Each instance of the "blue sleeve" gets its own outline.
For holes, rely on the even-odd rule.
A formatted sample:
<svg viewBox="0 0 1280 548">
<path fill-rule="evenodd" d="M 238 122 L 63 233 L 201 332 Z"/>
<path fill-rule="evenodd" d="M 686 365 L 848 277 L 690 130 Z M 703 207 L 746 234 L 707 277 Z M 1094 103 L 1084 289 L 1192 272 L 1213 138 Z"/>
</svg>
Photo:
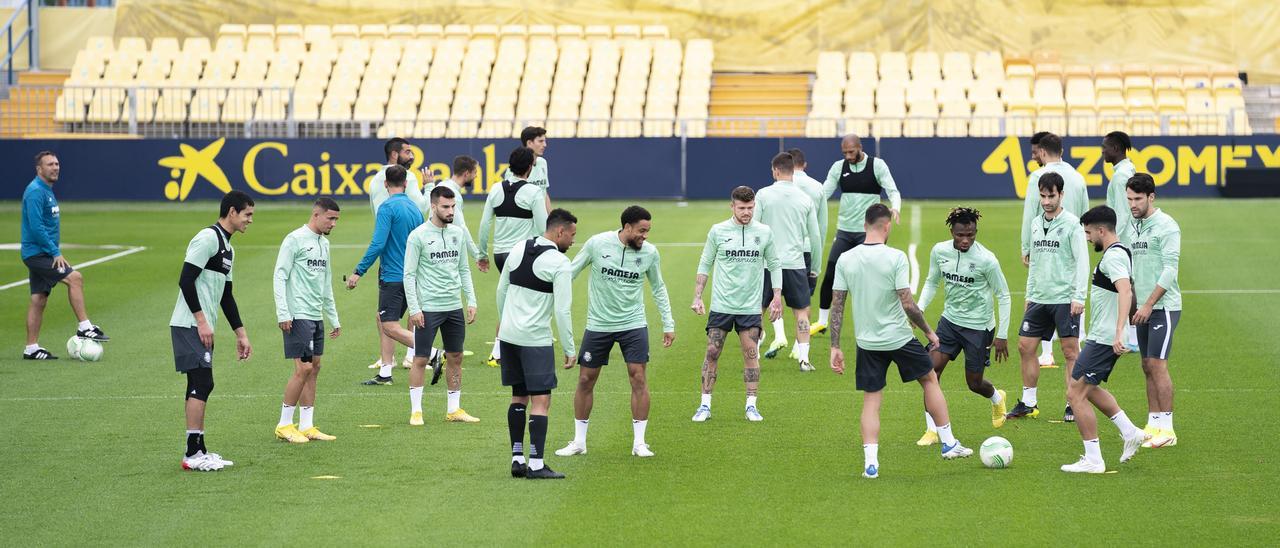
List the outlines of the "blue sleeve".
<svg viewBox="0 0 1280 548">
<path fill-rule="evenodd" d="M 365 254 L 355 269 L 355 274 L 362 276 L 366 273 L 373 263 L 382 253 L 389 235 L 391 223 L 392 208 L 379 208 L 379 209 L 371 242 Z"/>
<path fill-rule="evenodd" d="M 23 222 L 26 226 L 27 232 L 41 251 L 48 254 L 53 258 L 61 255 L 58 243 L 46 230 L 44 220 L 45 212 L 43 194 L 32 192 L 24 197 L 23 204 Z"/>
</svg>

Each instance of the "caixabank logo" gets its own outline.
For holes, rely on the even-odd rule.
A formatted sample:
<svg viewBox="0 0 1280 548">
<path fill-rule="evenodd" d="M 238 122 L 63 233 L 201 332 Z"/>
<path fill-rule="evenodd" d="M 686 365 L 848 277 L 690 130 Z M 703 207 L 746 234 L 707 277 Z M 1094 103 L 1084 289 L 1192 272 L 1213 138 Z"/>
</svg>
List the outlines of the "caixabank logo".
<svg viewBox="0 0 1280 548">
<path fill-rule="evenodd" d="M 349 158 L 354 161 L 356 147 L 363 153 L 367 146 L 364 142 L 315 140 L 299 141 L 231 141 L 221 138 L 202 146 L 178 143 L 178 155 L 162 157 L 156 163 L 167 170 L 163 191 L 165 199 L 172 201 L 186 201 L 199 185 L 208 185 L 223 194 L 237 188 L 255 195 L 271 197 L 361 196 L 367 194 L 372 177 L 384 167 L 382 162 L 339 161 Z M 415 158 L 409 169 L 421 180 L 424 170 L 433 177 L 443 179 L 451 176 L 451 164 L 443 162 L 429 162 L 422 148 L 411 144 Z M 496 148 L 493 143 L 483 147 L 482 171 L 484 186 L 472 192 L 487 191 L 488 186 L 500 182 L 507 165 L 496 161 Z"/>
</svg>

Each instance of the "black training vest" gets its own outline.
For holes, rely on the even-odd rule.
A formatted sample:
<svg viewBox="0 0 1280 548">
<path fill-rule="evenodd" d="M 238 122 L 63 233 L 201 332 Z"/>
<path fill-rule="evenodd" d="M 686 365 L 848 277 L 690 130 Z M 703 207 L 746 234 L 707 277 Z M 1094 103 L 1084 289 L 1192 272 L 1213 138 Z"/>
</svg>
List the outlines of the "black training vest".
<svg viewBox="0 0 1280 548">
<path fill-rule="evenodd" d="M 1114 293 L 1118 293 L 1116 286 L 1100 269 L 1101 263 L 1101 259 L 1093 272 L 1092 285 Z M 1125 252 L 1129 259 L 1130 268 L 1132 271 L 1132 255 L 1129 249 L 1118 242 L 1108 247 L 1103 253 L 1104 258 L 1106 252 L 1114 247 L 1118 247 Z M 1131 282 L 1131 290 L 1130 315 L 1137 310 L 1136 291 L 1133 291 L 1132 278 L 1130 278 Z"/>
<path fill-rule="evenodd" d="M 556 247 L 549 245 L 537 245 L 536 238 L 526 240 L 523 255 L 520 263 L 509 275 L 510 282 L 515 285 L 550 295 L 553 291 L 553 282 L 545 281 L 537 277 L 533 271 L 533 263 L 540 255 Z"/>
<path fill-rule="evenodd" d="M 866 166 L 861 172 L 852 173 L 852 163 L 846 159 L 842 165 L 839 185 L 842 193 L 850 193 L 871 194 L 879 197 L 882 189 L 874 174 L 874 156 L 864 152 Z"/>
<path fill-rule="evenodd" d="M 513 218 L 532 219 L 533 215 L 532 210 L 521 208 L 516 202 L 516 195 L 524 185 L 530 184 L 524 180 L 519 180 L 513 183 L 505 180 L 501 183 L 504 194 L 504 198 L 502 202 L 494 208 L 494 212 L 495 216 Z"/>
<path fill-rule="evenodd" d="M 207 228 L 215 232 L 219 243 L 218 251 L 211 257 L 203 267 L 203 269 L 219 273 L 225 275 L 229 275 L 231 271 L 233 259 L 233 253 L 229 245 L 229 238 L 220 226 L 215 224 Z"/>
</svg>

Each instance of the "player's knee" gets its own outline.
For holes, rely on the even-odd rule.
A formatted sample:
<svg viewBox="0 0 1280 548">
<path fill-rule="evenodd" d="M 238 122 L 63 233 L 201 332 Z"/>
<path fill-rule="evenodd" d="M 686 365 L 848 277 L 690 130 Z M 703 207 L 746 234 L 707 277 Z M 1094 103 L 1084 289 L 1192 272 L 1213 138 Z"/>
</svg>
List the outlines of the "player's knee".
<svg viewBox="0 0 1280 548">
<path fill-rule="evenodd" d="M 1034 355 L 1038 345 L 1037 341 L 1033 339 L 1020 339 L 1018 345 L 1018 350 L 1021 355 Z"/>
<path fill-rule="evenodd" d="M 1078 357 L 1079 351 L 1076 344 L 1064 344 L 1063 349 L 1064 358 L 1069 361 L 1074 361 Z"/>
<path fill-rule="evenodd" d="M 980 393 L 982 389 L 983 385 L 983 379 L 979 378 L 966 378 L 967 384 L 969 390 L 976 393 Z"/>
<path fill-rule="evenodd" d="M 214 388 L 214 383 L 211 369 L 207 368 L 198 368 L 187 373 L 187 382 L 186 399 L 192 399 L 193 398 L 202 401 L 207 401 L 209 396 Z"/>
<path fill-rule="evenodd" d="M 313 358 L 305 357 L 295 363 L 295 372 L 301 376 L 308 376 L 318 369 L 318 365 L 314 362 Z"/>
<path fill-rule="evenodd" d="M 588 375 L 584 369 L 580 374 L 578 380 L 578 387 L 585 390 L 589 390 L 593 389 L 596 379 Z"/>
<path fill-rule="evenodd" d="M 67 276 L 62 280 L 69 286 L 72 287 L 81 287 L 83 283 L 83 277 L 79 271 L 73 271 Z"/>
<path fill-rule="evenodd" d="M 714 344 L 708 344 L 706 351 L 706 355 L 708 359 L 713 360 L 717 360 L 720 356 L 722 348 Z"/>
<path fill-rule="evenodd" d="M 633 391 L 642 391 L 647 389 L 647 380 L 643 369 L 632 371 L 629 377 L 631 386 Z"/>
</svg>

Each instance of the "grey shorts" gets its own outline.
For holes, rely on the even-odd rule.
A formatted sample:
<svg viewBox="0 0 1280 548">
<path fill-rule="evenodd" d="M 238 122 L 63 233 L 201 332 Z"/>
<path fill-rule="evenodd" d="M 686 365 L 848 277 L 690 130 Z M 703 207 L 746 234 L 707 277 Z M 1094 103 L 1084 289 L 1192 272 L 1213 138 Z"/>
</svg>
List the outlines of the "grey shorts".
<svg viewBox="0 0 1280 548">
<path fill-rule="evenodd" d="M 897 364 L 901 379 L 903 383 L 914 381 L 932 372 L 932 363 L 925 348 L 914 337 L 898 350 L 882 351 L 868 350 L 858 347 L 856 353 L 855 377 L 857 390 L 867 392 L 877 392 L 885 388 L 888 368 L 891 362 Z"/>
<path fill-rule="evenodd" d="M 1019 333 L 1020 337 L 1035 337 L 1050 341 L 1055 330 L 1059 338 L 1079 338 L 1081 316 L 1070 314 L 1070 304 L 1048 304 L 1030 303 L 1026 308 Z"/>
<path fill-rule="evenodd" d="M 429 312 L 423 311 L 425 326 L 421 328 L 414 328 L 415 352 L 416 357 L 430 357 L 431 348 L 434 344 L 437 330 L 441 337 L 444 351 L 450 353 L 463 351 L 465 336 L 465 318 L 462 308 L 453 311 L 443 312 Z"/>
<path fill-rule="evenodd" d="M 554 346 L 529 347 L 512 344 L 505 341 L 499 341 L 501 357 L 501 380 L 503 386 L 522 387 L 528 394 L 547 393 L 557 387 L 556 366 Z"/>
<path fill-rule="evenodd" d="M 46 254 L 38 254 L 22 260 L 29 270 L 29 277 L 30 293 L 48 295 L 55 286 L 75 270 L 69 266 L 59 270 L 53 266 L 53 257 Z"/>
<path fill-rule="evenodd" d="M 170 326 L 175 366 L 176 371 L 183 373 L 200 368 L 212 368 L 212 348 L 206 349 L 200 340 L 197 328 L 193 327 L 180 327 Z"/>
<path fill-rule="evenodd" d="M 294 319 L 292 323 L 292 327 L 289 333 L 283 333 L 284 343 L 284 357 L 290 359 L 309 358 L 315 356 L 322 356 L 324 352 L 324 342 L 325 328 L 322 320 Z"/>
<path fill-rule="evenodd" d="M 809 308 L 812 292 L 809 288 L 810 279 L 808 275 L 808 269 L 782 269 L 782 288 L 781 292 L 787 308 L 798 309 Z M 766 269 L 764 277 L 762 308 L 767 308 L 773 300 L 773 292 L 770 272 Z"/>
<path fill-rule="evenodd" d="M 1161 309 L 1154 309 L 1146 324 L 1136 326 L 1137 336 L 1141 356 L 1145 358 L 1152 358 L 1167 360 L 1171 352 L 1173 335 L 1180 318 L 1180 311 L 1172 311 Z"/>
<path fill-rule="evenodd" d="M 994 330 L 977 330 L 956 325 L 944 316 L 939 320 L 936 331 L 940 343 L 939 352 L 948 356 L 948 361 L 954 361 L 962 351 L 965 356 L 965 370 L 977 373 L 983 372 L 986 367 L 990 365 L 990 350 L 994 340 Z"/>
<path fill-rule="evenodd" d="M 400 321 L 407 309 L 407 303 L 403 282 L 384 282 L 379 279 L 378 313 L 380 321 L 385 322 Z"/>
<path fill-rule="evenodd" d="M 741 332 L 750 329 L 762 329 L 762 318 L 761 314 L 728 314 L 711 311 L 708 315 L 707 332 L 711 329 L 719 329 L 727 332 L 732 330 L 740 333 Z"/>
<path fill-rule="evenodd" d="M 649 344 L 647 328 L 637 328 L 618 332 L 600 332 L 585 330 L 582 340 L 579 356 L 579 363 L 582 367 L 591 368 L 598 368 L 608 364 L 610 355 L 615 342 L 620 346 L 625 363 L 647 364 L 649 360 Z"/>
<path fill-rule="evenodd" d="M 1087 339 L 1077 359 L 1071 373 L 1071 378 L 1078 381 L 1083 377 L 1086 384 L 1098 385 L 1107 380 L 1116 363 L 1120 356 L 1116 354 L 1110 345 L 1101 344 Z"/>
</svg>

